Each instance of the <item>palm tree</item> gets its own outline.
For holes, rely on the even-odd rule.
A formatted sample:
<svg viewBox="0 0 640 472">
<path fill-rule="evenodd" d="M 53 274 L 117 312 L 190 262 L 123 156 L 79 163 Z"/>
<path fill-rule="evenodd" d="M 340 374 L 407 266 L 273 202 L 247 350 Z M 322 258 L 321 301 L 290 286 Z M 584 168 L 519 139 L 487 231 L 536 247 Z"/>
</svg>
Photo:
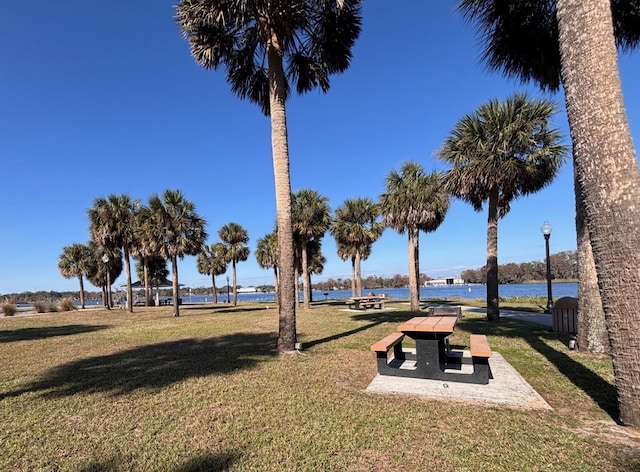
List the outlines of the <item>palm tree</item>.
<svg viewBox="0 0 640 472">
<path fill-rule="evenodd" d="M 137 204 L 127 195 L 116 195 L 112 194 L 106 198 L 97 198 L 94 202 L 94 206 L 88 210 L 91 237 L 106 250 L 114 248 L 122 248 L 124 256 L 124 264 L 126 276 L 127 292 L 127 309 L 133 313 L 130 255 L 136 244 L 135 227 L 135 212 Z"/>
<path fill-rule="evenodd" d="M 483 202 L 488 201 L 487 246 L 487 318 L 491 321 L 499 320 L 497 238 L 498 234 L 498 221 L 510 211 L 510 202 L 520 196 L 531 194 L 545 187 L 554 179 L 563 162 L 568 149 L 561 145 L 562 136 L 557 130 L 549 128 L 548 123 L 558 106 L 548 100 L 531 100 L 524 94 L 516 94 L 505 101 L 491 100 L 483 105 L 474 113 L 463 117 L 456 125 L 440 151 L 440 157 L 452 166 L 447 176 L 447 189 L 453 195 L 470 203 L 476 211 L 482 211 Z"/>
<path fill-rule="evenodd" d="M 330 89 L 329 75 L 347 70 L 350 62 L 351 50 L 361 30 L 360 0 L 307 0 L 296 2 L 257 0 L 253 2 L 211 2 L 207 0 L 181 0 L 177 7 L 176 19 L 184 35 L 189 40 L 192 55 L 202 67 L 215 69 L 224 64 L 227 70 L 227 78 L 234 93 L 259 105 L 264 113 L 271 116 L 271 135 L 276 197 L 280 279 L 278 348 L 280 352 L 294 350 L 296 339 L 296 295 L 294 291 L 294 256 L 286 104 L 292 82 L 300 94 L 318 87 L 325 93 Z"/>
<path fill-rule="evenodd" d="M 153 224 L 149 225 L 153 228 L 150 232 L 158 235 L 150 252 L 158 254 L 163 258 L 171 260 L 173 284 L 172 291 L 174 310 L 174 316 L 180 316 L 179 304 L 178 258 L 182 259 L 186 255 L 197 255 L 201 250 L 203 244 L 207 237 L 205 229 L 206 221 L 197 214 L 194 203 L 187 200 L 180 190 L 165 190 L 162 199 L 155 193 L 149 200 L 149 207 Z"/>
<path fill-rule="evenodd" d="M 490 68 L 525 81 L 533 81 L 544 90 L 557 91 L 561 85 L 561 62 L 555 0 L 540 0 L 532 2 L 504 2 L 500 0 L 462 0 L 459 8 L 468 19 L 476 22 L 477 29 L 484 39 L 483 59 Z M 609 350 L 609 345 L 604 312 L 598 287 L 597 276 L 588 229 L 585 221 L 586 213 L 583 201 L 581 183 L 577 178 L 578 172 L 574 171 L 574 183 L 576 199 L 576 224 L 579 278 L 578 345 L 581 349 L 593 352 L 604 352 Z M 640 26 L 637 7 L 630 2 L 613 1 L 611 5 L 615 37 L 619 48 L 623 50 L 635 48 L 640 42 Z"/>
<path fill-rule="evenodd" d="M 257 263 L 261 268 L 268 269 L 272 268 L 273 270 L 275 292 L 278 293 L 278 248 L 277 244 L 278 240 L 276 231 L 274 231 L 257 240 L 255 255 Z"/>
<path fill-rule="evenodd" d="M 384 224 L 378 221 L 380 211 L 378 205 L 369 198 L 355 198 L 345 200 L 342 206 L 337 208 L 330 230 L 339 248 L 339 254 L 349 254 L 352 260 L 352 280 L 355 284 L 355 290 L 352 290 L 352 296 L 362 296 L 361 261 L 365 252 L 369 255 L 372 244 L 379 239 L 384 229 Z"/>
<path fill-rule="evenodd" d="M 77 277 L 79 282 L 80 290 L 80 297 L 81 309 L 85 308 L 84 276 L 88 274 L 92 263 L 91 256 L 91 252 L 88 246 L 79 243 L 75 243 L 70 246 L 65 246 L 59 258 L 58 267 L 63 277 L 68 278 Z"/>
<path fill-rule="evenodd" d="M 636 243 L 640 240 L 640 173 L 623 101 L 618 67 L 611 6 L 610 1 L 598 0 L 583 2 L 576 0 L 557 0 L 557 6 L 561 67 L 570 130 L 574 146 L 575 171 L 582 188 L 588 226 L 612 353 L 621 422 L 640 428 L 640 398 L 637 394 L 637 380 L 640 376 L 640 365 L 634 347 L 640 345 L 640 335 L 637 330 L 640 320 L 640 294 L 632 280 L 638 281 L 640 262 L 640 251 Z M 637 2 L 627 2 L 635 5 L 637 22 Z"/>
<path fill-rule="evenodd" d="M 232 222 L 223 226 L 217 233 L 225 246 L 225 257 L 226 263 L 232 262 L 233 282 L 233 300 L 234 306 L 237 306 L 237 263 L 240 261 L 247 261 L 250 251 L 246 245 L 249 240 L 247 231 L 239 224 Z"/>
<path fill-rule="evenodd" d="M 208 246 L 204 246 L 197 258 L 197 267 L 200 274 L 207 275 L 211 275 L 212 279 L 212 285 L 213 301 L 216 305 L 218 303 L 217 292 L 215 281 L 216 276 L 224 274 L 227 268 L 226 261 L 226 246 L 222 243 L 215 243 Z"/>
<path fill-rule="evenodd" d="M 444 219 L 449 207 L 450 202 L 444 184 L 444 177 L 442 173 L 436 172 L 427 175 L 420 164 L 413 162 L 404 162 L 399 173 L 393 170 L 386 178 L 386 192 L 380 196 L 380 206 L 384 224 L 401 234 L 408 233 L 409 284 L 410 290 L 410 311 L 419 311 L 419 231 L 432 232 L 436 230 Z"/>
<path fill-rule="evenodd" d="M 305 308 L 310 308 L 311 294 L 311 287 L 309 271 L 309 257 L 308 246 L 310 242 L 320 240 L 328 229 L 331 221 L 331 211 L 328 202 L 328 198 L 311 189 L 302 189 L 293 196 L 292 216 L 294 236 L 294 240 L 299 242 L 300 265 L 304 282 L 303 285 L 303 299 Z"/>
<path fill-rule="evenodd" d="M 111 307 L 111 284 L 121 275 L 123 268 L 123 258 L 122 251 L 118 248 L 112 248 L 106 249 L 100 244 L 92 240 L 90 240 L 87 246 L 90 254 L 89 256 L 88 267 L 86 275 L 90 283 L 97 287 L 101 288 L 105 307 Z M 106 263 L 102 260 L 106 254 L 108 260 Z"/>
</svg>

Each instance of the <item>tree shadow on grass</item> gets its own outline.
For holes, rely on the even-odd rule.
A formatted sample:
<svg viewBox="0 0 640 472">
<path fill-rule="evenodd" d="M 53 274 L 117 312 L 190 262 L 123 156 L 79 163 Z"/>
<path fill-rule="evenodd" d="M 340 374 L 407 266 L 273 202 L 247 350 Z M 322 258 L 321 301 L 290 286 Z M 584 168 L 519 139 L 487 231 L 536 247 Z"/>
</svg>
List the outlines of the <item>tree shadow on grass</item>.
<svg viewBox="0 0 640 472">
<path fill-rule="evenodd" d="M 215 313 L 242 313 L 258 311 L 262 311 L 266 309 L 263 305 L 258 307 L 254 306 L 247 307 L 239 306 L 235 306 L 227 304 L 219 304 L 217 305 L 213 304 L 209 306 L 201 306 L 203 305 L 196 306 L 182 305 L 180 309 L 181 314 L 198 313 L 208 312 Z"/>
<path fill-rule="evenodd" d="M 608 382 L 595 372 L 574 359 L 566 353 L 551 346 L 546 341 L 562 341 L 565 346 L 569 336 L 561 333 L 554 333 L 544 326 L 506 318 L 502 318 L 497 322 L 488 322 L 484 320 L 474 320 L 460 321 L 457 326 L 470 332 L 510 338 L 518 338 L 523 339 L 535 350 L 542 355 L 557 368 L 559 372 L 590 397 L 596 404 L 616 421 L 620 415 L 617 404 L 617 394 L 615 386 Z"/>
<path fill-rule="evenodd" d="M 229 470 L 233 464 L 240 458 L 240 454 L 236 452 L 228 452 L 217 454 L 210 454 L 193 458 L 189 460 L 184 464 L 174 469 L 169 469 L 175 472 L 223 472 Z M 127 467 L 126 460 L 118 458 L 113 458 L 103 461 L 99 461 L 93 460 L 78 469 L 78 472 L 115 472 L 123 470 Z"/>
<path fill-rule="evenodd" d="M 0 343 L 7 343 L 21 341 L 35 340 L 86 333 L 105 329 L 109 327 L 105 325 L 67 325 L 64 326 L 28 328 L 24 328 L 13 330 L 0 330 Z"/>
<path fill-rule="evenodd" d="M 416 315 L 415 313 L 409 312 L 389 312 L 380 310 L 378 311 L 374 311 L 364 312 L 360 314 L 355 314 L 349 317 L 355 321 L 369 321 L 370 323 L 350 330 L 334 334 L 330 336 L 303 343 L 305 348 L 310 348 L 320 344 L 332 341 L 364 331 L 384 323 L 400 323 Z"/>
<path fill-rule="evenodd" d="M 90 357 L 65 364 L 52 369 L 41 379 L 22 389 L 0 394 L 0 399 L 36 392 L 47 398 L 70 396 L 79 393 L 107 393 L 114 396 L 127 394 L 141 388 L 159 389 L 171 384 L 188 378 L 224 374 L 238 370 L 252 368 L 260 361 L 260 357 L 266 358 L 277 355 L 275 334 L 238 333 L 229 335 L 204 339 L 187 339 L 143 346 L 103 356 Z"/>
</svg>

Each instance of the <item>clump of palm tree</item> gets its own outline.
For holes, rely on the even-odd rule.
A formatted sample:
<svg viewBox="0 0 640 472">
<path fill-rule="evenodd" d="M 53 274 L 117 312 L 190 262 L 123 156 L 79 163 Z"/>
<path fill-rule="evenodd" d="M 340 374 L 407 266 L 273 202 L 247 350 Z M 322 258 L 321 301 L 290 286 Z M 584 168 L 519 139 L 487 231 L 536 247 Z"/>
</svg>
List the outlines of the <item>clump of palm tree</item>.
<svg viewBox="0 0 640 472">
<path fill-rule="evenodd" d="M 447 175 L 446 186 L 451 194 L 471 204 L 475 211 L 481 211 L 485 201 L 488 207 L 487 232 L 487 317 L 491 322 L 499 319 L 498 266 L 498 221 L 509 212 L 511 200 L 539 191 L 553 181 L 563 162 L 568 150 L 561 143 L 563 135 L 548 125 L 558 106 L 551 101 L 529 99 L 526 94 L 517 94 L 504 101 L 491 100 L 481 106 L 473 113 L 465 116 L 456 124 L 439 152 L 441 158 L 452 166 Z"/>
<path fill-rule="evenodd" d="M 208 69 L 226 68 L 228 81 L 234 93 L 257 104 L 265 115 L 271 117 L 271 137 L 276 194 L 276 215 L 279 253 L 279 325 L 278 348 L 280 352 L 294 350 L 296 339 L 295 311 L 296 307 L 294 249 L 292 222 L 292 209 L 286 104 L 293 88 L 300 94 L 318 87 L 325 93 L 330 89 L 330 75 L 345 71 L 349 66 L 353 46 L 361 31 L 360 0 L 308 0 L 293 2 L 262 0 L 250 2 L 212 2 L 208 0 L 180 0 L 177 6 L 176 21 L 190 45 L 192 55 L 199 64 Z"/>
<path fill-rule="evenodd" d="M 435 231 L 443 221 L 450 205 L 449 198 L 444 185 L 444 176 L 441 172 L 426 173 L 420 164 L 413 162 L 407 162 L 402 165 L 400 172 L 394 171 L 390 172 L 386 179 L 386 192 L 380 196 L 380 206 L 384 224 L 401 234 L 408 233 L 408 247 L 410 302 L 411 311 L 420 311 L 419 296 L 419 231 L 430 232 Z"/>
<path fill-rule="evenodd" d="M 132 251 L 134 251 L 137 243 L 136 234 L 136 212 L 138 205 L 127 195 L 117 195 L 113 194 L 105 198 L 97 198 L 92 208 L 87 211 L 90 223 L 90 232 L 92 239 L 100 245 L 105 252 L 122 249 L 127 287 L 127 309 L 133 313 L 133 304 L 130 257 Z M 110 286 L 108 295 L 110 296 Z M 114 278 L 109 280 L 113 282 Z"/>
</svg>

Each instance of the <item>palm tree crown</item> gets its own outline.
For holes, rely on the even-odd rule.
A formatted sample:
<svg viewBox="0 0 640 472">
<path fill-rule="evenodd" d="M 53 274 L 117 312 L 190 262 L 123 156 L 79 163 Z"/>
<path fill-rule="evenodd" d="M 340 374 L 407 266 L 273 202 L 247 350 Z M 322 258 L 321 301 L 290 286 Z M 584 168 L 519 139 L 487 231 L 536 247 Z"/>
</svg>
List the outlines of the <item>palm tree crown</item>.
<svg viewBox="0 0 640 472">
<path fill-rule="evenodd" d="M 224 64 L 227 70 L 227 79 L 236 95 L 259 105 L 266 116 L 270 113 L 269 75 L 267 55 L 269 47 L 277 47 L 279 55 L 288 63 L 285 75 L 285 101 L 293 82 L 298 93 L 304 93 L 318 87 L 324 92 L 328 92 L 330 74 L 341 72 L 348 68 L 351 58 L 351 50 L 361 30 L 360 0 L 344 0 L 340 6 L 335 2 L 323 0 L 311 0 L 292 2 L 260 0 L 251 2 L 233 1 L 212 2 L 207 0 L 181 0 L 177 7 L 176 19 L 184 35 L 189 41 L 192 53 L 197 63 L 208 69 L 215 69 Z"/>
<path fill-rule="evenodd" d="M 474 113 L 463 117 L 455 126 L 440 152 L 440 157 L 453 166 L 447 177 L 447 188 L 453 195 L 470 203 L 476 211 L 481 211 L 483 202 L 488 201 L 492 192 L 497 192 L 499 218 L 507 214 L 512 200 L 521 196 L 536 192 L 551 182 L 563 163 L 568 149 L 561 143 L 562 137 L 558 130 L 549 128 L 549 119 L 556 111 L 557 105 L 547 100 L 530 100 L 526 94 L 516 94 L 505 101 L 491 100 L 482 106 Z"/>
</svg>

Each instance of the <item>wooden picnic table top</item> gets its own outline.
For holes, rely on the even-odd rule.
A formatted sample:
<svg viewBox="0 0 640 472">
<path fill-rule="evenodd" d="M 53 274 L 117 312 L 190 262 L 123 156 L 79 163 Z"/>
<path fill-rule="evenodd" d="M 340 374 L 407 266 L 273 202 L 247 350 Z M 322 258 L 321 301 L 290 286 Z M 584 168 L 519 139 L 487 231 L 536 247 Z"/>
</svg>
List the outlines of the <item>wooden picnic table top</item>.
<svg viewBox="0 0 640 472">
<path fill-rule="evenodd" d="M 427 317 L 414 317 L 398 326 L 398 331 L 405 332 L 424 332 L 447 333 L 449 334 L 453 333 L 457 321 L 457 317 L 449 316 L 431 316 Z"/>
</svg>

